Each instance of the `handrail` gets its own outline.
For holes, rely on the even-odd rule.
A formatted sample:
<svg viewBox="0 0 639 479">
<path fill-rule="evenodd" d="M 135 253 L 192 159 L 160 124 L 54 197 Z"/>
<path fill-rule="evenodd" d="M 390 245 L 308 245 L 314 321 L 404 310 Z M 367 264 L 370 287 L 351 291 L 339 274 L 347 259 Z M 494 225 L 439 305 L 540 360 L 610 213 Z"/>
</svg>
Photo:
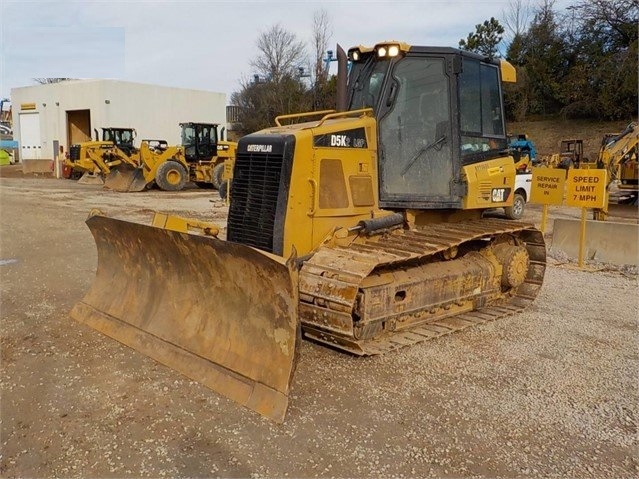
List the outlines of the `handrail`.
<svg viewBox="0 0 639 479">
<path fill-rule="evenodd" d="M 317 208 L 316 208 L 318 188 L 318 185 L 316 180 L 312 178 L 308 178 L 308 180 L 311 186 L 311 209 L 307 212 L 307 216 L 312 217 L 314 216 Z"/>
<path fill-rule="evenodd" d="M 335 110 L 326 110 L 309 112 L 299 113 L 292 114 L 280 115 L 275 118 L 275 122 L 278 127 L 280 127 L 283 125 L 279 121 L 285 119 L 302 118 L 308 116 L 313 116 L 325 114 L 335 112 Z"/>
<path fill-rule="evenodd" d="M 314 112 L 308 112 L 295 114 L 283 115 L 276 117 L 275 121 L 276 125 L 282 127 L 280 120 L 284 119 L 301 118 L 307 116 L 324 115 L 314 127 L 316 128 L 322 125 L 326 121 L 330 119 L 341 118 L 364 115 L 373 116 L 373 109 L 369 107 L 361 109 L 348 111 L 338 112 L 334 110 L 326 110 Z"/>
<path fill-rule="evenodd" d="M 330 119 L 340 118 L 343 117 L 343 118 L 355 116 L 361 116 L 365 115 L 369 116 L 373 116 L 373 109 L 369 107 L 370 108 L 365 108 L 361 109 L 334 113 L 328 114 L 321 118 L 319 122 L 315 126 L 315 128 L 319 127 L 326 121 Z"/>
</svg>

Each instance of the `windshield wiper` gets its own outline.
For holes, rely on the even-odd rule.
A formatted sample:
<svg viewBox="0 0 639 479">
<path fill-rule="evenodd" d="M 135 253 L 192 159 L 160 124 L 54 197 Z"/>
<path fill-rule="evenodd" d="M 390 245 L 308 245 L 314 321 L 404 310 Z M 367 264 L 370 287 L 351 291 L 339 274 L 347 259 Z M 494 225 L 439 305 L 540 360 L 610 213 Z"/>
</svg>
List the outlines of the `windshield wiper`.
<svg viewBox="0 0 639 479">
<path fill-rule="evenodd" d="M 404 176 L 408 171 L 414 164 L 422 154 L 433 148 L 439 151 L 445 142 L 446 140 L 446 135 L 442 135 L 442 136 L 433 142 L 429 144 L 422 147 L 417 153 L 409 162 L 402 171 L 401 176 Z"/>
</svg>

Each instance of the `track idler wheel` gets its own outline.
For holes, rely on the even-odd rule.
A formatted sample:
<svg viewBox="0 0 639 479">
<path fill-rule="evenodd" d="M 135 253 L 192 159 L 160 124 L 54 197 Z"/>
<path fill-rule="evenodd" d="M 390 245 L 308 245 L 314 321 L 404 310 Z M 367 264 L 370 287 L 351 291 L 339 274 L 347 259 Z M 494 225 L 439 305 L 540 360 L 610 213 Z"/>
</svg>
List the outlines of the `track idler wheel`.
<svg viewBox="0 0 639 479">
<path fill-rule="evenodd" d="M 502 288 L 515 288 L 521 285 L 525 280 L 529 266 L 529 255 L 525 247 L 505 243 L 501 243 L 494 246 L 493 250 L 496 257 L 503 267 L 501 281 Z"/>
</svg>

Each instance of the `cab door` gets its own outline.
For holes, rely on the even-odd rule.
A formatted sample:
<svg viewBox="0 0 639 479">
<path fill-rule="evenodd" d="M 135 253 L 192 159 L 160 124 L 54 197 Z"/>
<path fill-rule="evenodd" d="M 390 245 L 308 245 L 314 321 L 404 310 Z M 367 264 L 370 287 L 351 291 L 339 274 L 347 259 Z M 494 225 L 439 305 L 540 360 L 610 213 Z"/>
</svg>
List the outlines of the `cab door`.
<svg viewBox="0 0 639 479">
<path fill-rule="evenodd" d="M 453 143 L 450 97 L 451 82 L 447 70 L 446 56 L 422 56 L 404 57 L 395 66 L 386 88 L 386 98 L 381 101 L 387 108 L 381 115 L 379 122 L 380 186 L 380 203 L 382 207 L 427 207 L 431 206 L 450 207 L 456 206 L 458 199 L 452 195 L 452 185 L 454 176 Z"/>
</svg>

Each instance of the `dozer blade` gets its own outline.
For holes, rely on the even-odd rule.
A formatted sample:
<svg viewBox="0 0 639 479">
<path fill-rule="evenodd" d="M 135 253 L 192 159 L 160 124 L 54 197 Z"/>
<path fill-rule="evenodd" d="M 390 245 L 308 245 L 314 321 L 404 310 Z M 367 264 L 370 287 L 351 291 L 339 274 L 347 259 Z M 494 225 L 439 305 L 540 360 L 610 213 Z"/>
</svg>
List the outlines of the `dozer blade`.
<svg viewBox="0 0 639 479">
<path fill-rule="evenodd" d="M 105 187 L 115 191 L 124 192 L 135 192 L 142 191 L 147 187 L 147 182 L 141 169 L 121 165 L 116 168 L 111 169 L 104 182 Z"/>
<path fill-rule="evenodd" d="M 96 278 L 87 294 L 71 311 L 72 317 L 176 370 L 227 397 L 278 422 L 282 422 L 287 408 L 289 388 L 296 361 L 296 352 L 301 336 L 297 313 L 298 299 L 296 271 L 279 259 L 268 256 L 252 248 L 208 237 L 177 232 L 95 215 L 86 220 L 95 240 L 99 257 Z"/>
<path fill-rule="evenodd" d="M 105 182 L 103 177 L 99 174 L 95 174 L 87 172 L 86 172 L 78 179 L 78 183 L 83 184 L 96 184 L 103 185 Z"/>
</svg>

